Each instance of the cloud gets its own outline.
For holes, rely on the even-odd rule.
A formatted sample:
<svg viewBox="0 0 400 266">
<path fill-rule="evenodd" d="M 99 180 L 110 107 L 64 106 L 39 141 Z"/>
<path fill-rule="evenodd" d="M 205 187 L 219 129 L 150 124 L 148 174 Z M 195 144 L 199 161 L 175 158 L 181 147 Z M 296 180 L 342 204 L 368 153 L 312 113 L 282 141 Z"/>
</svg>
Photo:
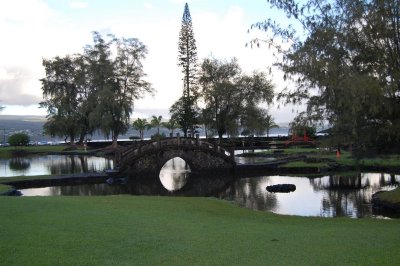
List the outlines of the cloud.
<svg viewBox="0 0 400 266">
<path fill-rule="evenodd" d="M 41 101 L 41 97 L 30 93 L 24 90 L 32 85 L 32 73 L 29 69 L 20 67 L 22 68 L 6 68 L 0 69 L 0 103 L 8 105 L 28 105 L 37 104 Z"/>
<path fill-rule="evenodd" d="M 69 6 L 71 7 L 69 8 L 76 9 L 84 9 L 88 7 L 90 5 L 86 2 L 78 1 L 73 1 L 75 2 L 70 2 Z"/>
<path fill-rule="evenodd" d="M 92 43 L 91 31 L 96 30 L 103 33 L 108 32 L 113 33 L 118 37 L 137 37 L 148 47 L 149 53 L 143 63 L 145 71 L 148 75 L 147 80 L 152 83 L 157 92 L 154 97 L 147 97 L 135 102 L 135 109 L 143 113 L 147 110 L 164 114 L 169 108 L 182 94 L 182 75 L 181 70 L 177 65 L 178 50 L 177 46 L 184 0 L 170 0 L 169 3 L 182 4 L 180 8 L 172 6 L 171 12 L 165 12 L 148 0 L 141 2 L 135 16 L 128 16 L 122 15 L 114 10 L 106 17 L 98 16 L 96 1 L 92 3 L 86 17 L 78 19 L 73 15 L 80 12 L 64 12 L 61 8 L 51 9 L 45 1 L 33 0 L 17 0 L 13 1 L 0 1 L 0 36 L 9 36 L 1 43 L 0 58 L 0 105 L 9 104 L 29 105 L 36 104 L 41 101 L 41 86 L 39 79 L 44 77 L 45 73 L 42 64 L 42 58 L 50 58 L 83 51 L 82 46 Z M 216 12 L 203 8 L 199 11 L 191 9 L 194 30 L 200 63 L 202 59 L 211 55 L 220 59 L 226 59 L 236 56 L 245 73 L 255 70 L 265 70 L 273 61 L 268 51 L 262 48 L 258 49 L 245 48 L 245 44 L 251 39 L 251 35 L 246 33 L 252 19 L 246 8 L 232 5 Z M 68 1 L 70 8 L 88 8 L 87 1 L 78 1 Z M 205 0 L 194 0 L 198 3 Z M 284 83 L 277 80 L 276 84 Z"/>
<path fill-rule="evenodd" d="M 1 1 L 0 6 L 0 23 L 8 22 L 15 24 L 23 24 L 27 22 L 37 22 L 46 20 L 50 16 L 54 15 L 54 12 L 49 8 L 47 4 L 42 1 L 38 0 L 14 0 L 12 1 Z"/>
<path fill-rule="evenodd" d="M 149 3 L 145 3 L 144 6 L 146 9 L 152 9 L 153 7 L 153 5 Z"/>
</svg>

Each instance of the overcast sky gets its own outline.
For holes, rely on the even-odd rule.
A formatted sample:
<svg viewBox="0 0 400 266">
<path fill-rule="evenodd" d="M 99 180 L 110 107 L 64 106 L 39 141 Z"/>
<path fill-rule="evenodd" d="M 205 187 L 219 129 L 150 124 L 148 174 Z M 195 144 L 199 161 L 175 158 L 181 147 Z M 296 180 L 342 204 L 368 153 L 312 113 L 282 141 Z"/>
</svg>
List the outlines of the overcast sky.
<svg viewBox="0 0 400 266">
<path fill-rule="evenodd" d="M 263 38 L 265 34 L 261 32 L 246 33 L 251 24 L 270 18 L 278 19 L 281 14 L 275 10 L 270 10 L 269 6 L 264 0 L 193 0 L 189 1 L 177 0 L 121 0 L 105 1 L 37 0 L 0 0 L 0 104 L 6 107 L 0 114 L 23 115 L 45 115 L 45 109 L 38 109 L 38 104 L 42 99 L 40 79 L 44 77 L 44 70 L 41 59 L 82 52 L 85 45 L 92 44 L 92 31 L 98 31 L 103 34 L 112 33 L 119 37 L 136 37 L 148 47 L 149 52 L 144 62 L 147 79 L 157 91 L 154 97 L 147 97 L 136 102 L 134 116 L 162 115 L 167 118 L 169 108 L 182 94 L 182 78 L 181 71 L 177 65 L 179 31 L 185 2 L 188 2 L 192 18 L 195 37 L 197 42 L 198 55 L 200 60 L 210 56 L 222 59 L 237 57 L 244 71 L 250 73 L 255 70 L 267 71 L 273 60 L 267 47 L 256 49 L 246 48 L 245 44 L 255 36 Z M 268 107 L 277 122 L 290 122 L 294 115 L 292 106 L 278 109 L 278 103 Z M 271 77 L 278 93 L 284 86 L 281 73 L 277 72 Z"/>
</svg>

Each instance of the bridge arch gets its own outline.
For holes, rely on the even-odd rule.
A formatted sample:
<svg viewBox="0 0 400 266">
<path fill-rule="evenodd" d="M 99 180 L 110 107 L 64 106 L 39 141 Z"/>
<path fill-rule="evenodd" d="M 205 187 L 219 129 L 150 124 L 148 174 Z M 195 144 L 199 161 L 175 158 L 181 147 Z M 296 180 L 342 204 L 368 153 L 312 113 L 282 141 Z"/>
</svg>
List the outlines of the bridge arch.
<svg viewBox="0 0 400 266">
<path fill-rule="evenodd" d="M 181 138 L 170 138 L 157 141 L 153 141 L 143 145 L 135 146 L 130 147 L 123 151 L 119 155 L 119 164 L 120 172 L 130 174 L 145 173 L 158 173 L 167 161 L 176 157 L 179 157 L 186 161 L 192 171 L 199 171 L 223 169 L 233 169 L 235 165 L 233 150 L 229 151 L 213 143 L 198 139 L 186 138 Z"/>
</svg>

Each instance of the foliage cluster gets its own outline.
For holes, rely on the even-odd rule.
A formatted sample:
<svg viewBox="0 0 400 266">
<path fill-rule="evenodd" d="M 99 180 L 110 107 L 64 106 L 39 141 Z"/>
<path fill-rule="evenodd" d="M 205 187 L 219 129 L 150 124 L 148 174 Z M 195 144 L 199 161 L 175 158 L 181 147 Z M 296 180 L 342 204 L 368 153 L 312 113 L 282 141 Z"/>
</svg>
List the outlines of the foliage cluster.
<svg viewBox="0 0 400 266">
<path fill-rule="evenodd" d="M 174 133 L 174 131 L 178 126 L 178 125 L 174 119 L 172 118 L 167 122 L 162 122 L 162 116 L 157 116 L 153 115 L 151 121 L 147 123 L 147 119 L 143 119 L 139 118 L 134 121 L 132 125 L 134 129 L 138 131 L 139 133 L 139 138 L 143 140 L 144 136 L 144 131 L 152 128 L 156 128 L 157 129 L 157 133 L 156 134 L 151 137 L 153 138 L 165 138 L 165 134 L 160 134 L 160 128 L 164 127 L 165 128 L 169 130 L 171 135 L 175 134 Z"/>
<path fill-rule="evenodd" d="M 47 134 L 60 136 L 73 142 L 77 139 L 80 142 L 97 130 L 101 131 L 106 137 L 111 137 L 115 145 L 119 135 L 127 132 L 130 125 L 129 119 L 132 112 L 134 101 L 140 98 L 146 93 L 152 93 L 153 91 L 149 83 L 144 80 L 145 75 L 141 61 L 146 57 L 147 47 L 136 38 L 118 38 L 110 34 L 104 39 L 99 33 L 93 32 L 93 45 L 86 45 L 83 53 L 43 60 L 46 76 L 41 80 L 44 101 L 40 103 L 42 108 L 47 108 L 48 120 L 44 127 Z"/>
<path fill-rule="evenodd" d="M 224 134 L 235 136 L 242 132 L 246 135 L 260 135 L 276 126 L 273 122 L 265 109 L 259 107 L 259 104 L 264 102 L 271 103 L 273 96 L 273 90 L 271 82 L 267 79 L 264 73 L 255 72 L 251 75 L 244 75 L 235 57 L 230 61 L 224 61 L 213 58 L 204 59 L 199 70 L 197 60 L 197 50 L 189 8 L 186 2 L 182 20 L 178 46 L 178 64 L 182 69 L 184 90 L 181 98 L 176 101 L 170 108 L 171 117 L 177 122 L 186 137 L 188 130 L 193 134 L 196 130 L 196 125 L 204 125 L 206 136 L 218 134 L 220 140 Z M 206 106 L 202 109 L 198 107 L 199 101 Z"/>
<path fill-rule="evenodd" d="M 23 133 L 16 133 L 12 135 L 8 138 L 8 143 L 12 146 L 26 146 L 28 145 L 30 141 L 30 137 L 27 134 Z"/>
<path fill-rule="evenodd" d="M 192 22 L 188 4 L 186 3 L 184 8 L 184 12 L 182 17 L 181 28 L 179 35 L 178 48 L 178 66 L 182 67 L 183 81 L 183 90 L 182 97 L 176 101 L 176 103 L 172 106 L 170 111 L 174 120 L 177 120 L 186 138 L 188 131 L 194 132 L 194 126 L 197 122 L 197 111 L 196 102 L 198 97 L 197 72 L 198 64 L 196 40 L 195 40 Z"/>
<path fill-rule="evenodd" d="M 252 26 L 267 31 L 269 37 L 266 41 L 271 48 L 276 48 L 279 54 L 276 63 L 285 73 L 284 78 L 292 81 L 295 86 L 282 92 L 280 98 L 292 103 L 307 102 L 307 117 L 316 122 L 327 121 L 332 127 L 331 132 L 337 142 L 353 143 L 362 152 L 370 149 L 381 150 L 400 150 L 400 134 L 400 15 L 400 0 L 351 0 L 339 1 L 319 0 L 298 1 L 268 0 L 271 6 L 283 11 L 289 20 L 290 26 L 285 27 L 270 19 Z M 253 42 L 258 44 L 262 40 L 257 39 Z"/>
<path fill-rule="evenodd" d="M 208 58 L 203 61 L 201 66 L 199 82 L 201 86 L 201 96 L 205 104 L 204 113 L 208 115 L 203 117 L 203 123 L 216 131 L 220 139 L 225 134 L 236 136 L 240 133 L 239 130 L 241 128 L 247 131 L 249 135 L 260 135 L 265 132 L 268 118 L 270 119 L 265 109 L 258 107 L 262 103 L 271 103 L 273 98 L 273 87 L 271 81 L 267 79 L 266 75 L 261 72 L 255 72 L 250 75 L 243 74 L 236 58 L 233 58 L 229 61 L 224 61 L 213 58 Z"/>
</svg>

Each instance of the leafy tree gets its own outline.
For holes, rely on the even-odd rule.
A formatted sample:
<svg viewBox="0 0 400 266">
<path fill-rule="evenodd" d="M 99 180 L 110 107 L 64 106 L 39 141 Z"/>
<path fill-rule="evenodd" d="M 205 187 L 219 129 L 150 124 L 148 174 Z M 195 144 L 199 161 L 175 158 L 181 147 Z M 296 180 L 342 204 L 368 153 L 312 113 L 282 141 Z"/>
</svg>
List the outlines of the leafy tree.
<svg viewBox="0 0 400 266">
<path fill-rule="evenodd" d="M 267 126 L 266 119 L 268 115 L 264 109 L 258 107 L 253 105 L 250 105 L 245 108 L 244 109 L 241 115 L 241 126 L 244 132 L 246 132 L 247 133 L 243 135 L 255 136 L 258 135 L 262 135 L 268 130 Z"/>
<path fill-rule="evenodd" d="M 160 136 L 160 129 L 163 125 L 162 120 L 162 116 L 158 116 L 158 117 L 154 115 L 153 115 L 151 120 L 150 123 L 151 127 L 153 127 L 157 129 L 157 136 Z"/>
<path fill-rule="evenodd" d="M 293 135 L 302 136 L 305 134 L 310 137 L 315 137 L 316 131 L 316 125 L 313 118 L 309 117 L 306 112 L 300 112 L 289 124 L 289 135 Z"/>
<path fill-rule="evenodd" d="M 267 81 L 264 73 L 254 72 L 252 76 L 242 74 L 240 66 L 235 58 L 228 62 L 221 61 L 213 58 L 209 58 L 204 60 L 201 66 L 200 83 L 202 85 L 201 96 L 206 105 L 207 113 L 212 114 L 212 122 L 211 126 L 217 131 L 220 141 L 224 134 L 236 135 L 239 128 L 239 122 L 241 119 L 243 124 L 249 124 L 248 116 L 245 115 L 245 111 L 254 111 L 258 109 L 252 108 L 263 102 L 271 103 L 273 96 L 273 87 L 268 79 Z"/>
<path fill-rule="evenodd" d="M 216 133 L 213 126 L 214 124 L 213 117 L 213 113 L 211 109 L 207 108 L 200 110 L 199 121 L 204 127 L 204 129 L 206 137 L 207 139 L 209 136 L 213 136 L 217 134 Z"/>
<path fill-rule="evenodd" d="M 178 104 L 182 104 L 182 111 L 183 113 L 182 118 L 186 120 L 180 122 L 185 135 L 186 136 L 188 129 L 193 129 L 193 126 L 196 122 L 195 114 L 197 95 L 197 48 L 193 30 L 192 20 L 187 2 L 185 6 L 181 24 L 181 29 L 179 34 L 178 51 L 178 65 L 182 68 L 183 78 L 183 93 L 182 98 L 177 101 L 182 101 L 182 103 L 175 102 Z"/>
<path fill-rule="evenodd" d="M 266 131 L 267 137 L 269 137 L 269 133 L 271 129 L 275 128 L 279 128 L 279 125 L 276 124 L 272 116 L 273 115 L 267 114 L 266 113 L 264 120 Z"/>
<path fill-rule="evenodd" d="M 264 30 L 288 43 L 280 46 L 274 37 L 268 41 L 271 46 L 277 48 L 281 56 L 277 63 L 285 72 L 285 77 L 295 82 L 296 87 L 282 92 L 281 97 L 291 102 L 307 101 L 309 115 L 320 120 L 326 120 L 333 126 L 332 133 L 339 139 L 358 144 L 358 148 L 367 149 L 372 147 L 399 148 L 400 132 L 400 26 L 400 0 L 387 1 L 383 0 L 337 1 L 322 0 L 318 1 L 295 1 L 269 0 L 271 5 L 284 11 L 295 26 L 284 28 L 271 20 L 253 25 Z"/>
<path fill-rule="evenodd" d="M 64 137 L 74 143 L 76 137 L 81 133 L 82 127 L 85 126 L 78 122 L 81 118 L 82 114 L 80 113 L 82 104 L 80 95 L 82 90 L 80 76 L 82 74 L 79 62 L 80 62 L 82 56 L 76 55 L 75 56 L 57 57 L 51 60 L 43 59 L 43 65 L 45 68 L 46 77 L 41 79 L 44 102 L 39 103 L 41 107 L 47 108 L 48 116 L 48 120 L 44 126 L 45 132 L 50 135 Z"/>
<path fill-rule="evenodd" d="M 144 129 L 145 131 L 147 127 L 148 129 L 148 124 L 146 119 L 141 119 L 139 118 L 133 122 L 133 127 L 134 129 L 139 131 L 139 136 L 142 141 L 144 137 Z"/>
<path fill-rule="evenodd" d="M 117 146 L 117 139 L 120 134 L 126 133 L 129 127 L 130 114 L 132 113 L 134 100 L 141 98 L 147 92 L 151 93 L 152 89 L 149 83 L 142 79 L 145 75 L 141 61 L 145 56 L 147 52 L 146 46 L 136 39 L 118 39 L 110 35 L 111 40 L 107 42 L 97 33 L 94 33 L 94 46 L 86 48 L 86 53 L 89 57 L 91 69 L 96 73 L 92 77 L 97 100 L 96 106 L 90 117 L 91 123 L 101 130 L 108 138 L 110 134 L 113 141 L 113 146 Z M 114 58 L 111 57 L 113 48 L 117 51 Z"/>
<path fill-rule="evenodd" d="M 112 137 L 114 147 L 119 135 L 127 132 L 129 125 L 129 119 L 132 112 L 134 101 L 140 98 L 146 93 L 152 93 L 153 90 L 148 82 L 144 81 L 145 74 L 141 62 L 147 53 L 146 47 L 137 39 L 119 39 L 110 34 L 106 40 L 99 33 L 93 32 L 93 45 L 86 46 L 82 55 L 67 56 L 63 58 L 57 57 L 52 60 L 43 60 L 47 76 L 41 80 L 44 100 L 40 106 L 46 107 L 49 114 L 45 130 L 52 135 L 64 136 L 73 142 L 77 136 L 82 143 L 86 135 L 91 134 L 96 130 L 102 131 L 106 137 Z"/>
<path fill-rule="evenodd" d="M 177 121 L 175 119 L 171 118 L 168 122 L 163 122 L 162 125 L 164 127 L 169 130 L 170 130 L 170 133 L 173 137 L 174 131 L 178 126 Z"/>
<path fill-rule="evenodd" d="M 29 144 L 30 138 L 27 134 L 23 133 L 16 133 L 12 135 L 8 138 L 8 143 L 12 146 L 26 146 Z"/>
<path fill-rule="evenodd" d="M 175 120 L 176 121 L 183 132 L 185 137 L 187 137 L 188 130 L 189 131 L 194 131 L 194 126 L 198 121 L 199 108 L 195 105 L 190 105 L 192 106 L 188 109 L 186 103 L 189 102 L 191 103 L 195 101 L 195 97 L 194 96 L 190 96 L 189 100 L 184 98 L 183 96 L 171 106 L 169 111 L 171 115 L 171 118 Z"/>
</svg>

